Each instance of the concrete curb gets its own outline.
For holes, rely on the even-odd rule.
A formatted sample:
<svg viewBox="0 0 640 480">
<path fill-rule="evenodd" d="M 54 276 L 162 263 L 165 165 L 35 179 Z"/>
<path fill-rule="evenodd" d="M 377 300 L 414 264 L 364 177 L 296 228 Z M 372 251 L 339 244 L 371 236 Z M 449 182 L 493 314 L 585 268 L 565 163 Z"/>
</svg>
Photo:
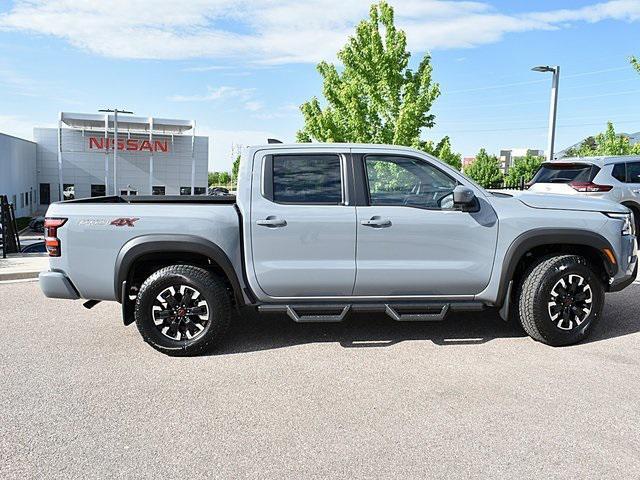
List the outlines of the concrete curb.
<svg viewBox="0 0 640 480">
<path fill-rule="evenodd" d="M 34 279 L 38 278 L 40 271 L 19 271 L 21 272 L 0 273 L 0 282 L 6 281 L 17 280 L 30 279 Z"/>
</svg>

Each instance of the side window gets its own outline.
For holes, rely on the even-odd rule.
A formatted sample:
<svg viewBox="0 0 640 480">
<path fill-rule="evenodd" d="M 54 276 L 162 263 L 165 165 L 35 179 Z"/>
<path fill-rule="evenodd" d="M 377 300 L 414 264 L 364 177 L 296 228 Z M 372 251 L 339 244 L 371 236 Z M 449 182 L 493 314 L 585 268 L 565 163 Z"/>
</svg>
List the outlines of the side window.
<svg viewBox="0 0 640 480">
<path fill-rule="evenodd" d="M 631 162 L 627 164 L 627 183 L 640 183 L 640 162 Z"/>
<path fill-rule="evenodd" d="M 624 163 L 618 163 L 616 164 L 615 164 L 612 171 L 612 175 L 613 177 L 621 182 L 626 182 L 626 164 Z"/>
<path fill-rule="evenodd" d="M 273 201 L 280 203 L 299 204 L 316 204 L 339 205 L 342 201 L 341 163 L 338 155 L 274 155 L 272 159 L 273 189 Z"/>
<path fill-rule="evenodd" d="M 452 192 L 458 183 L 439 169 L 424 161 L 416 158 L 392 156 L 378 156 L 370 155 L 365 158 L 366 169 L 368 180 L 370 201 L 370 205 L 411 206 L 432 209 L 449 209 L 453 208 Z"/>
</svg>

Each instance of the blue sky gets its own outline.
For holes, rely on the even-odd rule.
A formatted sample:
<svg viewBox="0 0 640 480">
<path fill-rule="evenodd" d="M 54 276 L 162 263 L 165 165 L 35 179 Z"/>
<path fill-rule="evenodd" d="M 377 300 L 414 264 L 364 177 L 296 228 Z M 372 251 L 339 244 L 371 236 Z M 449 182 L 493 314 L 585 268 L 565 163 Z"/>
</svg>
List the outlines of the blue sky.
<svg viewBox="0 0 640 480">
<path fill-rule="evenodd" d="M 334 0 L 193 0 L 186 2 L 151 0 L 34 0 L 26 1 L 0 1 L 0 132 L 31 138 L 32 127 L 54 125 L 59 111 L 93 112 L 105 106 L 127 108 L 142 116 L 195 119 L 199 133 L 211 136 L 210 170 L 229 169 L 232 144 L 263 143 L 268 136 L 292 141 L 302 122 L 297 106 L 314 95 L 320 95 L 321 82 L 314 65 L 321 59 L 335 60 L 335 54 L 359 20 L 367 15 L 369 2 Z M 557 144 L 561 148 L 604 129 L 607 120 L 613 121 L 620 132 L 640 132 L 640 76 L 628 65 L 628 56 L 640 53 L 640 0 L 467 1 L 393 0 L 398 25 L 406 30 L 415 66 L 426 50 L 432 53 L 435 79 L 441 84 L 442 94 L 435 104 L 436 127 L 424 133 L 424 138 L 436 140 L 449 134 L 455 149 L 467 157 L 483 146 L 493 153 L 504 147 L 546 148 L 550 75 L 530 72 L 532 65 L 561 65 Z"/>
</svg>

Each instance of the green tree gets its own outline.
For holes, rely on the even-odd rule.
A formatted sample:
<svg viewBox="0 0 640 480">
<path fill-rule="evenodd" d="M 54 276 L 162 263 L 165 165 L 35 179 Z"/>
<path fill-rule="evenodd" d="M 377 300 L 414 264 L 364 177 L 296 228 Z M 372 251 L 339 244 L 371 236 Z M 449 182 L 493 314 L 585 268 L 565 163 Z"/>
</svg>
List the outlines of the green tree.
<svg viewBox="0 0 640 480">
<path fill-rule="evenodd" d="M 499 162 L 496 156 L 488 155 L 485 149 L 483 147 L 477 155 L 475 160 L 466 168 L 464 173 L 470 177 L 485 188 L 498 187 L 502 182 L 504 177 L 501 171 Z"/>
<path fill-rule="evenodd" d="M 635 69 L 640 73 L 640 61 L 637 57 L 633 56 L 630 58 L 630 62 Z"/>
<path fill-rule="evenodd" d="M 233 181 L 237 183 L 238 178 L 238 174 L 240 165 L 240 161 L 241 155 L 238 155 L 232 166 L 232 177 Z"/>
<path fill-rule="evenodd" d="M 425 55 L 415 72 L 408 68 L 410 54 L 406 48 L 406 34 L 395 27 L 393 7 L 382 1 L 371 6 L 369 18 L 360 22 L 355 33 L 337 55 L 344 67 L 340 71 L 332 64 L 321 62 L 317 68 L 323 79 L 323 92 L 327 105 L 323 109 L 316 97 L 300 106 L 305 125 L 297 134 L 298 141 L 385 143 L 421 147 L 420 133 L 423 128 L 431 128 L 434 124 L 434 115 L 429 113 L 433 103 L 440 93 L 439 85 L 432 81 L 431 56 Z"/>
<path fill-rule="evenodd" d="M 505 185 L 512 187 L 516 187 L 521 184 L 522 178 L 525 182 L 529 182 L 533 177 L 539 168 L 544 159 L 543 157 L 536 156 L 529 154 L 523 157 L 516 157 L 505 178 Z"/>
<path fill-rule="evenodd" d="M 434 150 L 433 155 L 454 168 L 459 171 L 461 170 L 462 166 L 462 159 L 461 154 L 452 151 L 449 137 L 445 136 L 439 143 Z"/>
<path fill-rule="evenodd" d="M 231 181 L 231 177 L 229 173 L 227 172 L 220 172 L 219 175 L 219 184 L 224 185 L 228 185 Z"/>
<path fill-rule="evenodd" d="M 597 156 L 620 155 L 633 155 L 640 154 L 640 144 L 631 145 L 627 136 L 616 133 L 613 123 L 608 121 L 606 130 L 593 137 L 589 137 L 582 142 L 578 147 L 572 148 L 565 152 L 565 157 L 580 157 Z"/>
<path fill-rule="evenodd" d="M 219 184 L 219 172 L 208 172 L 208 185 L 210 186 Z"/>
</svg>

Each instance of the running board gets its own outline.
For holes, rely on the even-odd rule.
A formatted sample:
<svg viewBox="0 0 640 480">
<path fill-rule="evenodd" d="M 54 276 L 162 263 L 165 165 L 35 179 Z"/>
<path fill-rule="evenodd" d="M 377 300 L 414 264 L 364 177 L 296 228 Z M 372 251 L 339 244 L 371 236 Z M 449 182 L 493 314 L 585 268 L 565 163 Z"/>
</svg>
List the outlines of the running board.
<svg viewBox="0 0 640 480">
<path fill-rule="evenodd" d="M 313 304 L 299 304 L 295 305 L 285 304 L 265 304 L 257 306 L 260 313 L 285 313 L 294 321 L 299 323 L 322 322 L 342 322 L 349 311 L 364 312 L 377 312 L 384 313 L 396 321 L 403 321 L 435 322 L 444 320 L 450 311 L 481 311 L 486 307 L 482 302 L 453 302 L 449 303 L 435 302 L 389 303 L 370 303 L 336 304 L 327 303 Z"/>
<path fill-rule="evenodd" d="M 399 321 L 443 321 L 449 310 L 450 304 L 435 305 L 424 306 L 425 311 L 420 313 L 421 306 L 417 306 L 412 304 L 404 305 L 394 305 L 386 304 L 385 313 L 394 320 Z M 406 311 L 406 313 L 401 312 Z"/>
<path fill-rule="evenodd" d="M 351 306 L 342 304 L 323 304 L 319 305 L 306 304 L 302 305 L 262 305 L 257 308 L 261 312 L 285 312 L 294 321 L 298 323 L 310 323 L 325 322 L 329 323 L 336 322 L 342 322 Z M 304 314 L 305 311 L 311 313 Z"/>
</svg>

